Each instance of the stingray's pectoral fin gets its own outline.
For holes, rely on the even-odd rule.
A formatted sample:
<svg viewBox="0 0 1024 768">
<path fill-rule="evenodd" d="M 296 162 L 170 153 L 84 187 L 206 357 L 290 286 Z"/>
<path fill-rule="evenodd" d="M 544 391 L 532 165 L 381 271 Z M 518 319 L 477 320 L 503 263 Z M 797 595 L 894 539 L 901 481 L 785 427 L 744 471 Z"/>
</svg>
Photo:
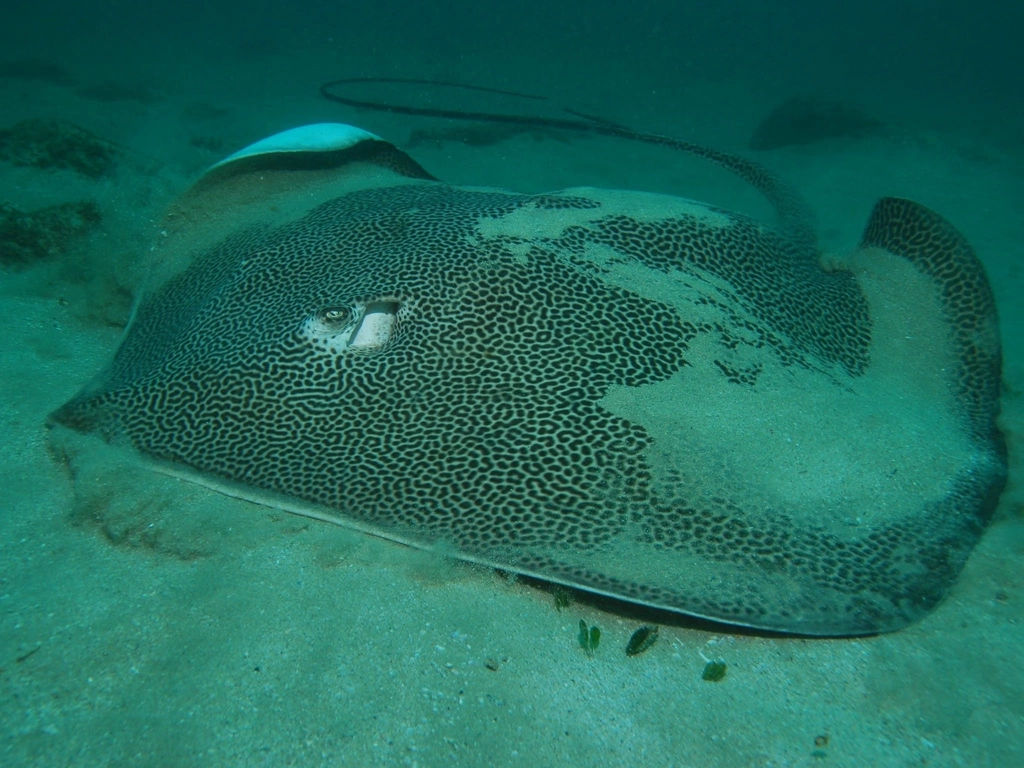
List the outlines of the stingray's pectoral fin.
<svg viewBox="0 0 1024 768">
<path fill-rule="evenodd" d="M 934 286 L 940 326 L 944 326 L 946 349 L 953 367 L 948 373 L 950 387 L 967 429 L 975 440 L 992 445 L 998 453 L 1005 455 L 1005 442 L 995 423 L 1000 407 L 999 401 L 1002 360 L 998 320 L 994 296 L 982 264 L 965 238 L 943 217 L 924 206 L 907 199 L 882 198 L 875 206 L 862 238 L 862 248 L 878 248 L 905 259 Z M 908 331 L 913 333 L 916 322 L 923 325 L 933 318 L 908 316 Z M 935 359 L 928 362 L 935 368 Z"/>
<path fill-rule="evenodd" d="M 904 467 L 913 461 L 913 454 L 931 458 L 918 465 L 935 467 L 942 495 L 929 501 L 922 495 L 923 509 L 892 528 L 906 554 L 888 566 L 893 573 L 901 573 L 902 588 L 886 590 L 894 604 L 914 605 L 916 609 L 895 612 L 889 627 L 897 626 L 899 613 L 910 619 L 919 609 L 929 610 L 948 591 L 994 510 L 1007 480 L 1006 444 L 997 424 L 1002 362 L 998 320 L 993 293 L 983 266 L 966 239 L 943 217 L 921 205 L 905 199 L 883 198 L 876 204 L 866 228 L 854 270 L 872 308 L 871 364 L 866 378 L 886 382 L 880 389 L 918 428 L 906 432 Z M 886 530 L 878 531 L 879 540 L 886 540 Z"/>
<path fill-rule="evenodd" d="M 935 467 L 935 476 L 942 479 L 942 498 L 930 501 L 901 536 L 911 555 L 904 564 L 924 575 L 907 592 L 913 601 L 929 608 L 949 589 L 997 504 L 1007 478 L 1006 442 L 997 424 L 1002 362 L 998 320 L 994 297 L 983 266 L 966 239 L 944 218 L 922 205 L 905 199 L 885 198 L 877 203 L 866 228 L 854 270 L 869 302 L 873 324 L 870 367 L 865 379 L 883 382 L 876 388 L 917 427 L 906 432 L 904 465 L 911 464 L 913 454 L 932 457 L 920 465 Z"/>
<path fill-rule="evenodd" d="M 705 520 L 733 516 L 738 538 L 721 549 L 737 566 L 715 570 L 715 580 L 686 582 L 692 571 L 679 575 L 679 594 L 716 602 L 691 609 L 697 614 L 768 628 L 818 635 L 861 634 L 896 630 L 927 615 L 951 589 L 996 505 L 1006 481 L 1006 450 L 998 425 L 1001 355 L 995 303 L 982 265 L 963 236 L 941 216 L 911 201 L 885 198 L 876 205 L 860 247 L 848 264 L 867 306 L 867 365 L 846 378 L 824 379 L 787 371 L 785 380 L 807 381 L 806 385 L 770 389 L 769 368 L 750 395 L 751 413 L 767 417 L 770 428 L 760 428 L 758 418 L 746 417 L 736 440 L 725 435 L 726 418 L 713 422 L 723 436 L 714 441 L 701 439 L 701 420 L 690 420 L 680 432 L 714 459 L 688 469 L 710 492 L 702 501 Z M 651 421 L 649 432 L 674 465 L 687 470 L 686 455 Z M 665 495 L 674 488 L 655 451 L 650 451 L 655 492 Z M 736 615 L 722 597 L 737 595 L 732 601 L 759 615 Z M 720 512 L 715 497 L 729 498 L 734 506 Z M 743 395 L 732 394 L 729 405 L 743 408 Z M 718 476 L 714 462 L 730 468 L 731 476 Z M 677 513 L 679 528 L 686 524 L 686 510 Z M 786 543 L 767 547 L 762 554 L 763 541 Z"/>
</svg>

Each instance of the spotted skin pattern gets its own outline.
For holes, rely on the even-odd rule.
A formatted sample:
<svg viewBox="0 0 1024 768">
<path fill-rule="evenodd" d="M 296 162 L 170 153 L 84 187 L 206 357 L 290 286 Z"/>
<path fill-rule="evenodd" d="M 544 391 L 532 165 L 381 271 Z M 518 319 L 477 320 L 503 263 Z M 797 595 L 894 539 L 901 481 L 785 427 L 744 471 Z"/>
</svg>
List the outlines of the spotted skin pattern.
<svg viewBox="0 0 1024 768">
<path fill-rule="evenodd" d="M 981 265 L 940 217 L 905 202 L 879 204 L 865 241 L 924 264 L 945 293 L 962 363 L 960 399 L 974 435 L 994 459 L 951 478 L 948 496 L 915 516 L 851 537 L 791 519 L 784 510 L 750 510 L 728 497 L 685 498 L 669 478 L 655 485 L 647 453 L 654 441 L 644 427 L 601 406 L 611 387 L 640 387 L 687 374 L 692 347 L 701 340 L 720 350 L 713 370 L 732 385 L 756 392 L 763 363 L 742 364 L 729 353 L 747 347 L 778 366 L 836 379 L 861 376 L 869 364 L 872 321 L 864 295 L 849 272 L 821 270 L 813 247 L 744 217 L 708 208 L 720 224 L 695 215 L 633 218 L 582 194 L 531 195 L 462 189 L 427 180 L 342 194 L 287 224 L 242 230 L 200 255 L 189 268 L 145 299 L 105 376 L 54 414 L 52 422 L 130 443 L 146 456 L 239 485 L 311 503 L 380 533 L 427 546 L 440 542 L 470 559 L 643 603 L 743 625 L 824 635 L 855 634 L 897 629 L 933 608 L 954 580 L 994 506 L 1005 478 L 1005 454 L 993 422 L 998 409 L 998 335 L 979 346 L 977 328 L 996 321 Z M 302 336 L 303 323 L 323 309 L 383 298 L 401 306 L 397 330 L 382 348 L 333 354 Z M 697 299 L 693 316 L 602 279 L 614 263 L 637 263 L 662 274 L 684 271 L 712 276 L 722 289 Z M 561 212 L 582 217 L 557 233 L 481 236 L 481 226 L 519 212 Z M 686 590 L 641 565 L 647 556 L 699 563 L 703 581 Z M 589 566 L 588 559 L 622 546 L 637 565 L 623 571 Z M 598 263 L 587 254 L 596 246 L 615 254 L 611 262 Z M 921 231 L 936 238 L 935 248 L 917 245 Z"/>
</svg>

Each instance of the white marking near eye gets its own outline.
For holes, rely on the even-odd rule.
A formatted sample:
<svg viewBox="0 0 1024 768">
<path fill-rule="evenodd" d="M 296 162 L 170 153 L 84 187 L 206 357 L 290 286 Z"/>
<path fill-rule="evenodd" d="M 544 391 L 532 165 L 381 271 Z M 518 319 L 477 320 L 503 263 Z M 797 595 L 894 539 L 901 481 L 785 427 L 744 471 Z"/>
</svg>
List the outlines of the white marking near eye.
<svg viewBox="0 0 1024 768">
<path fill-rule="evenodd" d="M 391 300 L 351 304 L 351 313 L 348 322 L 331 321 L 325 318 L 321 309 L 305 319 L 299 333 L 318 349 L 333 355 L 339 355 L 347 351 L 370 351 L 383 348 L 397 333 L 399 303 Z"/>
<path fill-rule="evenodd" d="M 395 329 L 397 306 L 393 303 L 381 303 L 370 305 L 363 314 L 361 322 L 355 332 L 350 338 L 349 347 L 363 349 L 374 349 L 382 347 L 390 340 Z"/>
</svg>

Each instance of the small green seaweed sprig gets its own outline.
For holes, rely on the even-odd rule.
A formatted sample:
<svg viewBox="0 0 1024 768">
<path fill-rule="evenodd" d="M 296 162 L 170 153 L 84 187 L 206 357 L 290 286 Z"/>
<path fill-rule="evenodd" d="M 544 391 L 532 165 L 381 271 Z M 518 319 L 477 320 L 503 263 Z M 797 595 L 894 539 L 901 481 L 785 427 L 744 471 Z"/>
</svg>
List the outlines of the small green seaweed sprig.
<svg viewBox="0 0 1024 768">
<path fill-rule="evenodd" d="M 589 626 L 582 618 L 579 623 L 579 629 L 578 640 L 580 645 L 585 651 L 589 657 L 593 657 L 600 643 L 601 633 L 600 629 L 596 626 Z"/>
<path fill-rule="evenodd" d="M 655 625 L 644 625 L 637 629 L 631 637 L 625 649 L 626 656 L 635 656 L 643 653 L 652 647 L 659 637 L 659 628 Z"/>
<path fill-rule="evenodd" d="M 723 659 L 717 658 L 708 658 L 702 651 L 698 651 L 702 659 L 705 663 L 701 677 L 703 681 L 710 682 L 720 682 L 725 678 L 727 670 L 727 664 Z"/>
</svg>

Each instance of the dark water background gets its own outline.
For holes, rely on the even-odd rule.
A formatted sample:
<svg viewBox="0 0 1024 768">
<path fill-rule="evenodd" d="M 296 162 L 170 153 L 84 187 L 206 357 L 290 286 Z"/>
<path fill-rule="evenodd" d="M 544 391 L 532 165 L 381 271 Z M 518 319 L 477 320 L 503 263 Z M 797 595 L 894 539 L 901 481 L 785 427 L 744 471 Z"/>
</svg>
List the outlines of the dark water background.
<svg viewBox="0 0 1024 768">
<path fill-rule="evenodd" d="M 319 53 L 323 65 L 309 80 L 372 73 L 443 74 L 497 85 L 524 72 L 542 88 L 544 78 L 629 84 L 642 92 L 666 88 L 682 82 L 736 80 L 779 91 L 813 89 L 859 94 L 884 93 L 888 99 L 934 99 L 1019 116 L 1024 88 L 1024 3 L 917 0 L 840 2 L 725 0 L 716 3 L 659 1 L 616 2 L 524 0 L 513 2 L 472 2 L 468 0 L 294 3 L 281 0 L 147 2 L 143 0 L 48 0 L 41 2 L 5 2 L 0 40 L 7 56 L 36 55 L 57 58 L 100 75 L 127 66 L 144 73 L 146 62 L 158 62 L 165 76 L 196 61 L 214 62 L 229 55 Z"/>
</svg>

